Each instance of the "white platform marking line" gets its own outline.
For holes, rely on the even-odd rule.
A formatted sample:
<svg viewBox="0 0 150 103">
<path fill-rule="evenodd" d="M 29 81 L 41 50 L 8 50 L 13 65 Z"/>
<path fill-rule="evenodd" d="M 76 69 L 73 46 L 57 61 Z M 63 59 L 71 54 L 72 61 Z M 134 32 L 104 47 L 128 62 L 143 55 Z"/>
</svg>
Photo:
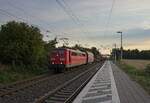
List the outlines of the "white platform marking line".
<svg viewBox="0 0 150 103">
<path fill-rule="evenodd" d="M 120 101 L 118 93 L 115 82 L 112 70 L 111 62 L 109 60 L 109 68 L 111 80 L 111 84 L 112 92 L 112 103 L 120 103 Z"/>
<path fill-rule="evenodd" d="M 101 95 L 89 97 L 84 97 L 83 100 L 88 100 L 92 99 L 103 98 L 109 96 L 111 96 L 111 94 L 103 94 L 105 95 Z M 105 100 L 108 101 L 110 100 Z"/>
<path fill-rule="evenodd" d="M 110 89 L 105 89 L 107 90 L 102 90 L 92 91 L 88 91 L 88 95 L 90 93 L 97 93 L 98 91 L 107 92 L 112 90 Z"/>
<path fill-rule="evenodd" d="M 96 87 L 91 87 L 90 91 L 92 89 L 98 89 L 107 88 L 109 86 L 106 85 L 102 85 L 104 86 Z"/>
<path fill-rule="evenodd" d="M 101 68 L 96 74 L 85 87 L 87 87 L 83 89 L 76 98 L 73 102 L 74 103 L 82 103 L 82 100 L 84 97 L 88 92 L 91 87 L 95 81 L 97 77 L 97 76 L 102 70 L 106 64 L 106 61 Z"/>
</svg>

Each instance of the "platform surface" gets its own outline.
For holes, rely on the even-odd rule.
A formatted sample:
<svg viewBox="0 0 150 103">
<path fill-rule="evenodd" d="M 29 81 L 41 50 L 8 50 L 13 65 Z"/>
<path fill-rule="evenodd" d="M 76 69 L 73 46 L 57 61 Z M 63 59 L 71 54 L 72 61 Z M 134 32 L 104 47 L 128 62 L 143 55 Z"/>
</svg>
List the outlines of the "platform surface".
<svg viewBox="0 0 150 103">
<path fill-rule="evenodd" d="M 86 86 L 77 97 L 74 101 L 73 103 L 120 103 L 119 97 L 118 94 L 115 83 L 114 78 L 112 72 L 111 63 L 110 61 L 106 61 L 99 71 L 96 74 Z"/>
<path fill-rule="evenodd" d="M 114 64 L 110 61 L 106 61 L 102 67 L 101 68 L 90 81 L 80 93 L 73 102 L 74 103 L 150 103 L 150 96 L 142 89 L 140 85 L 133 81 L 121 70 Z"/>
</svg>

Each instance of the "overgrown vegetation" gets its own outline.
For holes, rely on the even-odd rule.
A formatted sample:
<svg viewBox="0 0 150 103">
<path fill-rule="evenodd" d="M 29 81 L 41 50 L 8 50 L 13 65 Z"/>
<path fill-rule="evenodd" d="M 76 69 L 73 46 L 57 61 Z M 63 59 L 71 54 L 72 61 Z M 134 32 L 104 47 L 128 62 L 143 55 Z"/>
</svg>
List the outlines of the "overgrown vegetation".
<svg viewBox="0 0 150 103">
<path fill-rule="evenodd" d="M 42 34 L 41 34 L 39 29 L 33 26 L 30 26 L 24 23 L 20 23 L 13 21 L 12 22 L 8 22 L 7 24 L 1 26 L 0 35 L 0 58 L 1 56 L 0 61 L 3 63 L 8 64 L 24 64 L 26 65 L 37 64 L 39 60 L 43 58 L 44 50 L 44 45 L 42 39 Z"/>
<path fill-rule="evenodd" d="M 43 73 L 49 69 L 47 69 L 48 61 L 48 53 L 49 53 L 51 49 L 55 48 L 56 43 L 57 45 L 56 39 L 52 40 L 48 42 L 43 41 L 43 39 L 42 35 L 40 31 L 37 27 L 31 25 L 25 24 L 27 23 L 19 22 L 12 21 L 10 22 L 6 23 L 8 24 L 1 25 L 0 32 L 0 63 L 2 63 L 2 65 L 7 65 L 3 67 L 0 66 L 0 83 L 7 83 L 12 82 L 26 78 L 29 78 L 36 75 Z"/>
<path fill-rule="evenodd" d="M 150 72 L 150 66 L 149 65 L 144 69 L 146 70 L 138 69 L 130 65 L 128 65 L 122 62 L 119 62 L 117 63 L 120 68 L 128 74 L 131 78 L 137 82 L 150 94 L 150 75 L 149 70 Z"/>
<path fill-rule="evenodd" d="M 29 78 L 45 73 L 47 69 L 46 68 L 42 68 L 41 66 L 41 68 L 36 66 L 37 67 L 31 66 L 22 66 L 18 65 L 20 66 L 14 65 L 15 66 L 9 65 L 8 65 L 4 68 L 0 68 L 4 70 L 0 70 L 0 83 L 5 84 L 6 84 L 20 80 L 26 79 Z"/>
<path fill-rule="evenodd" d="M 146 76 L 147 74 L 150 78 L 150 64 L 148 64 L 145 69 L 144 72 L 145 70 Z"/>
</svg>

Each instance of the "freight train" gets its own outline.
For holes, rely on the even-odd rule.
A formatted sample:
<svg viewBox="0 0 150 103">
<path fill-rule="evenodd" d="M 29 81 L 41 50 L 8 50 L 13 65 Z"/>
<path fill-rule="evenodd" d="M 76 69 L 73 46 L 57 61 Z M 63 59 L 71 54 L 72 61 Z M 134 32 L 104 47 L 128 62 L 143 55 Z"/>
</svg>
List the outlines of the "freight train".
<svg viewBox="0 0 150 103">
<path fill-rule="evenodd" d="M 54 70 L 56 72 L 64 72 L 64 71 L 69 69 L 69 68 L 82 65 L 94 62 L 94 57 L 93 53 L 86 51 L 88 52 L 84 52 L 77 50 L 76 50 L 65 48 L 58 48 L 56 49 L 55 49 L 51 52 L 49 57 L 50 59 L 50 64 L 49 68 Z"/>
</svg>

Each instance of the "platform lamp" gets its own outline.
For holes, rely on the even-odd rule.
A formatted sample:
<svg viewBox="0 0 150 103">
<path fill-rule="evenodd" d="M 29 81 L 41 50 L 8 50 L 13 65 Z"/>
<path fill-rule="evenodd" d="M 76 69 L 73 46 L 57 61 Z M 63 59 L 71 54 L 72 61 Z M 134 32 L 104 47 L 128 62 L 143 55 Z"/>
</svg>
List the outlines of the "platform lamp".
<svg viewBox="0 0 150 103">
<path fill-rule="evenodd" d="M 121 54 L 121 61 L 123 58 L 123 52 L 122 39 L 122 31 L 120 31 L 116 32 L 121 34 L 121 48 L 120 46 Z"/>
</svg>

